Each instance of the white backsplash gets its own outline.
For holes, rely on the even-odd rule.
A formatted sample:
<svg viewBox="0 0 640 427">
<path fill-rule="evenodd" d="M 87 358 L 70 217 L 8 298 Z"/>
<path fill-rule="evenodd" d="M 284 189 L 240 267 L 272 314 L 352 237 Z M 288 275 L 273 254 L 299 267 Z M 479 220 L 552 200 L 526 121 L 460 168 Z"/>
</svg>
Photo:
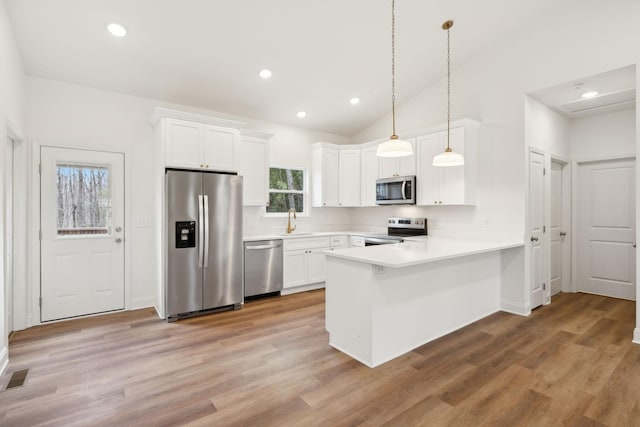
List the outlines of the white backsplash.
<svg viewBox="0 0 640 427">
<path fill-rule="evenodd" d="M 429 207 L 407 206 L 380 206 L 376 207 L 348 208 L 312 208 L 310 216 L 300 217 L 291 220 L 298 232 L 360 231 L 370 233 L 386 233 L 386 222 L 389 217 L 398 216 L 416 218 L 427 218 L 429 235 L 448 237 L 453 237 L 502 241 L 522 241 L 522 236 L 508 236 L 500 229 L 499 224 L 491 224 L 488 219 L 476 218 L 476 208 L 472 206 L 447 206 Z M 244 207 L 244 236 L 276 235 L 286 233 L 287 217 L 264 217 L 264 207 Z"/>
</svg>

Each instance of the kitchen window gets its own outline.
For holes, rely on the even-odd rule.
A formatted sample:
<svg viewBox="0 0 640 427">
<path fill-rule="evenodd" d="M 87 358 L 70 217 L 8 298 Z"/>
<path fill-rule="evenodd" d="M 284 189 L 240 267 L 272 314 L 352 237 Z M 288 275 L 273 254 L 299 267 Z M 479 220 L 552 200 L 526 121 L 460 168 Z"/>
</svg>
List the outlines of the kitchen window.
<svg viewBox="0 0 640 427">
<path fill-rule="evenodd" d="M 266 214 L 286 214 L 290 208 L 294 208 L 298 213 L 304 215 L 306 212 L 305 208 L 306 204 L 306 173 L 305 169 L 285 167 L 270 167 L 269 174 L 269 203 L 266 209 Z"/>
</svg>

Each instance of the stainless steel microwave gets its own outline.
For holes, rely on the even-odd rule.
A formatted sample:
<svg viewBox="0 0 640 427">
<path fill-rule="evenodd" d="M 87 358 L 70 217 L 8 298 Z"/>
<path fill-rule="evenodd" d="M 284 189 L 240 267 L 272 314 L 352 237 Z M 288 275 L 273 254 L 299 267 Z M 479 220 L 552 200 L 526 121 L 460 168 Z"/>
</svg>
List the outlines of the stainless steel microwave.
<svg viewBox="0 0 640 427">
<path fill-rule="evenodd" d="M 380 179 L 376 180 L 376 204 L 381 205 L 410 204 L 416 204 L 416 176 L 398 176 L 400 177 L 395 177 Z"/>
</svg>

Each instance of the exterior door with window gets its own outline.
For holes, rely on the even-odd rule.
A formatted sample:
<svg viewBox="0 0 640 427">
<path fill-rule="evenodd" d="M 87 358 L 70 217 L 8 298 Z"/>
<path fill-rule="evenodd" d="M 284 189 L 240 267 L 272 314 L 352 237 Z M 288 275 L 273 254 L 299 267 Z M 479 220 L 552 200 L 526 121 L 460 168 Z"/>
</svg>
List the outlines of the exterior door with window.
<svg viewBox="0 0 640 427">
<path fill-rule="evenodd" d="M 124 154 L 48 147 L 41 147 L 41 321 L 47 321 L 116 310 L 124 309 Z"/>
</svg>

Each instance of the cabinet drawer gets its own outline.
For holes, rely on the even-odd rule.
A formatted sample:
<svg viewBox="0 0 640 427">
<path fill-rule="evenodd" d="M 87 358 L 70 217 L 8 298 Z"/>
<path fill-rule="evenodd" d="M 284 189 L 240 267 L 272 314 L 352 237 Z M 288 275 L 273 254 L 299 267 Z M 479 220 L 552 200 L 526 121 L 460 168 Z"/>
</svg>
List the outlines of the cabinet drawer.
<svg viewBox="0 0 640 427">
<path fill-rule="evenodd" d="M 363 236 L 351 236 L 350 239 L 350 246 L 355 247 L 364 247 L 365 245 L 365 240 Z"/>
<path fill-rule="evenodd" d="M 305 249 L 322 248 L 326 248 L 330 247 L 330 237 L 320 237 L 318 238 L 310 238 L 292 239 L 288 239 L 284 240 L 284 251 L 291 250 Z"/>
<path fill-rule="evenodd" d="M 333 247 L 347 247 L 349 243 L 348 236 L 344 235 L 340 235 L 338 236 L 331 236 L 330 239 L 330 246 Z"/>
</svg>

